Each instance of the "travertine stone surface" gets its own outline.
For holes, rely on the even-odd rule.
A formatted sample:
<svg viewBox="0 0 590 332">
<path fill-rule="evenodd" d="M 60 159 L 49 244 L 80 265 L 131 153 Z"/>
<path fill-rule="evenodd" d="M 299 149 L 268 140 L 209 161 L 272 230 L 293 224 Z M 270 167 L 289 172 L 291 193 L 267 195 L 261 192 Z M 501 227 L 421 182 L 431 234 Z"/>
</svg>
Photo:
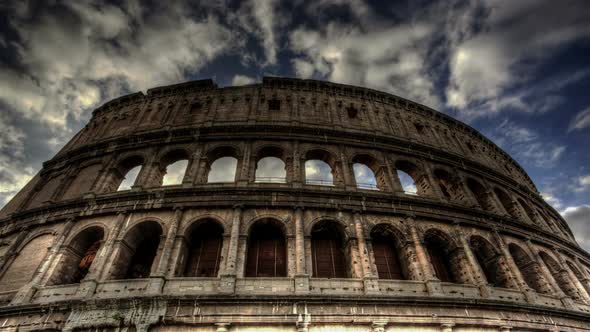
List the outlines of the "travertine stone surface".
<svg viewBox="0 0 590 332">
<path fill-rule="evenodd" d="M 0 331 L 306 331 L 455 331 L 590 331 L 590 255 L 579 247 L 563 218 L 545 202 L 524 170 L 504 152 L 471 127 L 417 103 L 375 90 L 311 80 L 265 77 L 262 83 L 238 87 L 218 88 L 211 79 L 161 87 L 117 98 L 96 109 L 90 121 L 0 212 Z M 265 258 L 254 254 L 254 243 L 268 241 L 255 230 L 264 227 L 282 235 L 274 237 L 275 258 L 273 275 L 249 276 Z M 235 181 L 207 183 L 215 161 L 225 157 L 235 158 Z M 262 180 L 256 176 L 259 160 L 274 156 L 284 163 L 284 177 Z M 306 161 L 319 159 L 331 168 L 332 183 L 306 180 Z M 163 185 L 168 165 L 186 159 L 186 173 L 177 185 Z M 317 259 L 321 236 L 338 238 L 323 250 L 339 250 L 332 257 L 333 270 Z M 374 183 L 357 183 L 355 164 L 364 164 L 374 175 Z M 129 190 L 117 190 L 130 168 L 142 166 Z M 397 171 L 405 172 L 415 181 L 416 193 L 405 193 Z M 337 259 L 342 259 L 344 270 L 336 277 L 318 277 L 319 270 L 335 272 Z M 212 260 L 213 270 L 192 269 L 196 257 Z M 384 278 L 384 261 L 389 269 L 399 266 L 394 279 Z"/>
</svg>

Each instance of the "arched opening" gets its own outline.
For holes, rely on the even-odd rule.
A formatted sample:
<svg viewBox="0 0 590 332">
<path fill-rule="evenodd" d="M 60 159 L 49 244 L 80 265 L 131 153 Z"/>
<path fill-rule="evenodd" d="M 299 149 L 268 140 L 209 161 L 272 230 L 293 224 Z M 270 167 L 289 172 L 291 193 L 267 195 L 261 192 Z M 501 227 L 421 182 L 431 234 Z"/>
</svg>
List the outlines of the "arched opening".
<svg viewBox="0 0 590 332">
<path fill-rule="evenodd" d="M 460 269 L 461 263 L 458 258 L 456 248 L 451 243 L 447 236 L 436 230 L 432 230 L 425 233 L 424 238 L 425 247 L 434 273 L 437 278 L 444 282 L 460 283 Z"/>
<path fill-rule="evenodd" d="M 282 160 L 283 152 L 281 149 L 274 147 L 268 147 L 261 150 L 258 154 L 258 159 L 256 163 L 255 182 L 260 183 L 287 183 L 286 174 L 286 163 Z"/>
<path fill-rule="evenodd" d="M 379 279 L 387 279 L 404 280 L 408 279 L 407 262 L 402 263 L 400 254 L 401 250 L 400 245 L 400 239 L 391 228 L 383 224 L 375 226 L 371 232 L 371 242 Z"/>
<path fill-rule="evenodd" d="M 580 296 L 575 286 L 572 282 L 566 270 L 554 259 L 545 252 L 540 252 L 539 254 L 560 289 L 567 295 L 575 299 L 579 299 Z"/>
<path fill-rule="evenodd" d="M 482 237 L 478 236 L 472 236 L 469 241 L 470 247 L 481 269 L 484 273 L 487 282 L 495 287 L 501 287 L 508 288 L 508 283 L 509 277 L 501 267 L 501 256 L 489 242 Z"/>
<path fill-rule="evenodd" d="M 217 159 L 212 163 L 208 176 L 207 183 L 228 183 L 235 182 L 236 173 L 238 160 L 233 157 L 230 156 L 226 157 L 222 157 Z"/>
<path fill-rule="evenodd" d="M 334 185 L 335 171 L 332 167 L 334 161 L 328 152 L 320 150 L 312 150 L 307 153 L 305 159 L 305 178 L 306 184 L 332 186 Z"/>
<path fill-rule="evenodd" d="M 153 266 L 156 261 L 162 233 L 162 229 L 159 223 L 155 221 L 146 221 L 134 226 L 134 227 L 128 231 L 119 247 L 120 251 L 111 272 L 111 279 L 128 279 L 145 278 L 149 277 Z"/>
<path fill-rule="evenodd" d="M 357 155 L 352 159 L 353 165 L 353 171 L 356 184 L 356 187 L 360 189 L 373 190 L 385 190 L 387 187 L 387 182 L 385 173 L 379 166 L 377 161 L 372 157 L 368 155 Z"/>
<path fill-rule="evenodd" d="M 160 185 L 165 186 L 182 184 L 188 165 L 189 161 L 189 157 L 188 153 L 184 150 L 175 150 L 169 152 L 164 156 L 160 162 Z"/>
<path fill-rule="evenodd" d="M 311 233 L 312 251 L 312 262 L 313 276 L 319 278 L 346 278 L 348 275 L 346 265 L 346 260 L 347 256 L 344 248 L 343 233 L 339 224 L 332 221 L 323 221 L 314 226 Z"/>
<path fill-rule="evenodd" d="M 440 189 L 444 197 L 449 200 L 454 201 L 462 201 L 464 198 L 464 194 L 461 189 L 461 185 L 458 179 L 452 176 L 446 171 L 442 169 L 435 169 L 433 173 L 434 177 L 437 182 Z"/>
<path fill-rule="evenodd" d="M 134 156 L 126 159 L 117 166 L 116 172 L 112 177 L 111 185 L 107 183 L 107 191 L 112 191 L 113 188 L 117 188 L 117 191 L 129 190 L 136 182 L 141 169 L 144 162 L 143 158 L 138 156 Z"/>
<path fill-rule="evenodd" d="M 223 241 L 223 228 L 216 222 L 212 220 L 207 220 L 194 224 L 188 231 L 188 242 L 184 249 L 186 259 L 183 270 L 182 276 L 187 277 L 216 277 L 218 273 L 221 261 L 221 253 Z"/>
<path fill-rule="evenodd" d="M 405 194 L 414 195 L 418 195 L 422 196 L 426 194 L 430 187 L 428 183 L 424 177 L 420 177 L 420 172 L 418 167 L 414 164 L 408 161 L 401 160 L 395 163 L 396 172 L 403 191 Z"/>
<path fill-rule="evenodd" d="M 523 208 L 527 216 L 531 222 L 536 222 L 536 219 L 533 211 L 529 205 L 520 198 L 516 199 Z"/>
<path fill-rule="evenodd" d="M 79 283 L 87 274 L 95 258 L 104 237 L 104 230 L 100 227 L 94 226 L 86 229 L 81 232 L 74 237 L 70 244 L 65 247 L 58 263 L 58 266 L 49 283 L 54 285 Z"/>
<path fill-rule="evenodd" d="M 550 293 L 550 289 L 542 282 L 541 277 L 541 272 L 538 266 L 526 252 L 522 248 L 512 243 L 508 245 L 509 251 L 513 259 L 525 281 L 528 286 L 540 293 Z"/>
<path fill-rule="evenodd" d="M 482 184 L 476 180 L 471 178 L 467 178 L 467 185 L 469 189 L 473 194 L 479 206 L 484 210 L 491 211 L 493 206 L 487 193 L 486 190 Z"/>
<path fill-rule="evenodd" d="M 590 294 L 590 284 L 589 284 L 587 279 L 583 276 L 582 272 L 570 261 L 567 261 L 567 264 L 570 269 L 584 288 L 586 291 L 589 296 Z"/>
<path fill-rule="evenodd" d="M 5 291 L 16 290 L 28 283 L 33 277 L 39 266 L 45 257 L 54 240 L 54 236 L 50 234 L 43 234 L 29 241 L 18 253 L 10 264 L 7 270 L 2 275 L 0 279 L 0 290 Z"/>
<path fill-rule="evenodd" d="M 285 236 L 283 230 L 278 221 L 270 219 L 264 219 L 256 222 L 251 228 L 248 240 L 247 259 L 245 273 L 246 277 L 286 277 L 287 273 L 286 248 Z"/>
<path fill-rule="evenodd" d="M 494 191 L 500 202 L 504 208 L 512 217 L 517 218 L 518 214 L 510 197 L 506 192 L 498 188 L 495 188 Z"/>
<path fill-rule="evenodd" d="M 232 147 L 218 147 L 207 154 L 208 169 L 207 178 L 207 183 L 230 183 L 235 182 L 238 162 L 238 152 Z"/>
</svg>

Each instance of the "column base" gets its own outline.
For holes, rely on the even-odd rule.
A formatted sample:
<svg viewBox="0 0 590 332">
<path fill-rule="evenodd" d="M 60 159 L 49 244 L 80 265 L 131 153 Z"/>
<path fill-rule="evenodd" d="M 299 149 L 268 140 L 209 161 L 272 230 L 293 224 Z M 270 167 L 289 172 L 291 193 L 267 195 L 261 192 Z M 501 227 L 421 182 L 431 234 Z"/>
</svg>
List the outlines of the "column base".
<svg viewBox="0 0 590 332">
<path fill-rule="evenodd" d="M 525 289 L 523 292 L 525 296 L 527 303 L 532 304 L 536 304 L 538 300 L 537 295 L 537 294 L 534 290 L 530 289 Z"/>
<path fill-rule="evenodd" d="M 221 278 L 219 286 L 219 289 L 220 293 L 227 294 L 234 294 L 235 292 L 236 280 L 236 276 L 234 275 L 223 275 L 219 278 Z"/>
<path fill-rule="evenodd" d="M 11 301 L 9 305 L 18 305 L 23 304 L 30 303 L 34 296 L 37 291 L 37 286 L 31 285 L 25 285 L 20 289 Z"/>
<path fill-rule="evenodd" d="M 296 275 L 295 278 L 295 293 L 298 294 L 305 294 L 309 293 L 310 289 L 309 280 L 309 275 Z"/>
<path fill-rule="evenodd" d="M 563 305 L 568 309 L 573 310 L 575 307 L 573 299 L 567 296 L 565 296 L 560 299 Z"/>
<path fill-rule="evenodd" d="M 491 294 L 490 287 L 490 286 L 486 284 L 485 284 L 478 285 L 478 287 L 480 292 L 480 296 L 484 298 L 489 298 Z"/>
<path fill-rule="evenodd" d="M 90 280 L 82 280 L 75 294 L 75 297 L 80 298 L 88 298 L 94 295 L 95 292 L 97 287 L 98 283 L 97 281 L 93 279 L 88 279 Z"/>
<path fill-rule="evenodd" d="M 380 292 L 378 278 L 372 277 L 367 277 L 363 279 L 364 290 L 365 294 L 379 294 Z"/>
<path fill-rule="evenodd" d="M 146 291 L 147 294 L 158 294 L 162 293 L 165 282 L 165 277 L 163 276 L 150 276 Z"/>
<path fill-rule="evenodd" d="M 427 291 L 430 296 L 443 296 L 444 294 L 442 290 L 441 281 L 437 279 L 433 279 L 435 280 L 428 280 L 426 281 L 426 285 Z"/>
</svg>

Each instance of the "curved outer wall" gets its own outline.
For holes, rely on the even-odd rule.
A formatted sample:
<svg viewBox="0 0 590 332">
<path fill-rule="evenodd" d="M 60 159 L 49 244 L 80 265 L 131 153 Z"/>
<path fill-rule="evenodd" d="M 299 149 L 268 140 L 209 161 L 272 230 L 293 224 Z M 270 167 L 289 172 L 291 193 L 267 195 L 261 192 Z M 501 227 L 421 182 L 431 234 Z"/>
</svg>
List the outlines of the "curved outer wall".
<svg viewBox="0 0 590 332">
<path fill-rule="evenodd" d="M 219 88 L 209 79 L 153 89 L 112 100 L 94 111 L 92 119 L 0 212 L 0 300 L 1 330 L 36 330 L 239 331 L 248 330 L 323 331 L 327 329 L 366 331 L 590 331 L 590 256 L 579 247 L 562 217 L 543 200 L 525 171 L 503 151 L 470 127 L 440 113 L 402 98 L 369 89 L 316 81 L 266 77 L 261 84 Z M 232 157 L 236 162 L 235 180 L 209 184 L 208 174 L 219 157 Z M 279 179 L 257 179 L 257 163 L 264 157 L 276 157 L 284 162 L 285 175 Z M 319 159 L 331 167 L 332 184 L 306 180 L 305 162 Z M 162 185 L 167 165 L 186 159 L 187 169 L 178 185 Z M 356 183 L 354 168 L 363 163 L 375 176 L 375 184 Z M 137 165 L 142 167 L 131 189 L 116 190 L 128 171 Z M 407 172 L 417 186 L 417 194 L 405 193 L 397 171 Z M 273 268 L 264 271 L 271 257 Z"/>
</svg>

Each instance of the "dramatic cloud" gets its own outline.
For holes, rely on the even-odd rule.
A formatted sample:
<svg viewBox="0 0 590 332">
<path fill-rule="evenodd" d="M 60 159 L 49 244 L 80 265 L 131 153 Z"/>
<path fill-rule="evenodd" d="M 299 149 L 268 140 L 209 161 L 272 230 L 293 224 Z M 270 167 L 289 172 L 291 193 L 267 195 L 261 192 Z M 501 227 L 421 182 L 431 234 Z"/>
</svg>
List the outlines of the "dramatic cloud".
<svg viewBox="0 0 590 332">
<path fill-rule="evenodd" d="M 450 48 L 450 83 L 446 91 L 448 105 L 457 108 L 466 116 L 470 117 L 493 113 L 506 109 L 514 109 L 529 110 L 526 100 L 530 91 L 525 88 L 513 88 L 523 83 L 538 84 L 530 81 L 534 69 L 553 53 L 558 51 L 560 46 L 575 40 L 590 37 L 590 8 L 571 2 L 566 5 L 555 6 L 553 2 L 529 0 L 521 1 L 492 0 L 484 2 L 484 9 L 487 13 L 480 24 L 479 29 L 461 30 L 461 36 L 453 39 L 460 40 Z"/>
<path fill-rule="evenodd" d="M 29 125 L 17 128 L 8 125 L 8 119 L 1 119 L 4 127 L 2 140 L 13 150 L 1 154 L 0 204 L 5 203 L 34 173 L 33 168 L 23 160 L 22 151 L 38 149 L 36 145 L 46 146 L 45 155 L 38 155 L 36 162 L 47 159 L 75 133 L 88 118 L 90 110 L 104 101 L 131 91 L 142 90 L 155 86 L 182 81 L 219 55 L 240 45 L 240 41 L 211 14 L 197 19 L 186 6 L 179 2 L 172 6 L 164 6 L 146 15 L 139 3 L 131 1 L 127 6 L 120 8 L 100 2 L 68 2 L 60 5 L 30 6 L 25 2 L 13 9 L 9 22 L 18 38 L 11 42 L 20 70 L 0 65 L 0 106 L 3 112 L 28 121 Z"/>
<path fill-rule="evenodd" d="M 577 241 L 585 250 L 590 252 L 590 205 L 581 205 L 583 206 L 567 207 L 562 213 L 562 215 L 569 225 Z"/>
<path fill-rule="evenodd" d="M 579 192 L 587 191 L 590 190 L 590 175 L 585 175 L 576 178 L 574 191 Z"/>
<path fill-rule="evenodd" d="M 256 79 L 248 76 L 242 75 L 237 75 L 233 77 L 232 81 L 232 85 L 235 86 L 239 86 L 244 85 L 251 84 L 256 82 Z"/>
<path fill-rule="evenodd" d="M 586 108 L 586 109 L 578 113 L 572 120 L 569 127 L 569 131 L 578 130 L 579 130 L 590 127 L 590 108 Z"/>
</svg>

